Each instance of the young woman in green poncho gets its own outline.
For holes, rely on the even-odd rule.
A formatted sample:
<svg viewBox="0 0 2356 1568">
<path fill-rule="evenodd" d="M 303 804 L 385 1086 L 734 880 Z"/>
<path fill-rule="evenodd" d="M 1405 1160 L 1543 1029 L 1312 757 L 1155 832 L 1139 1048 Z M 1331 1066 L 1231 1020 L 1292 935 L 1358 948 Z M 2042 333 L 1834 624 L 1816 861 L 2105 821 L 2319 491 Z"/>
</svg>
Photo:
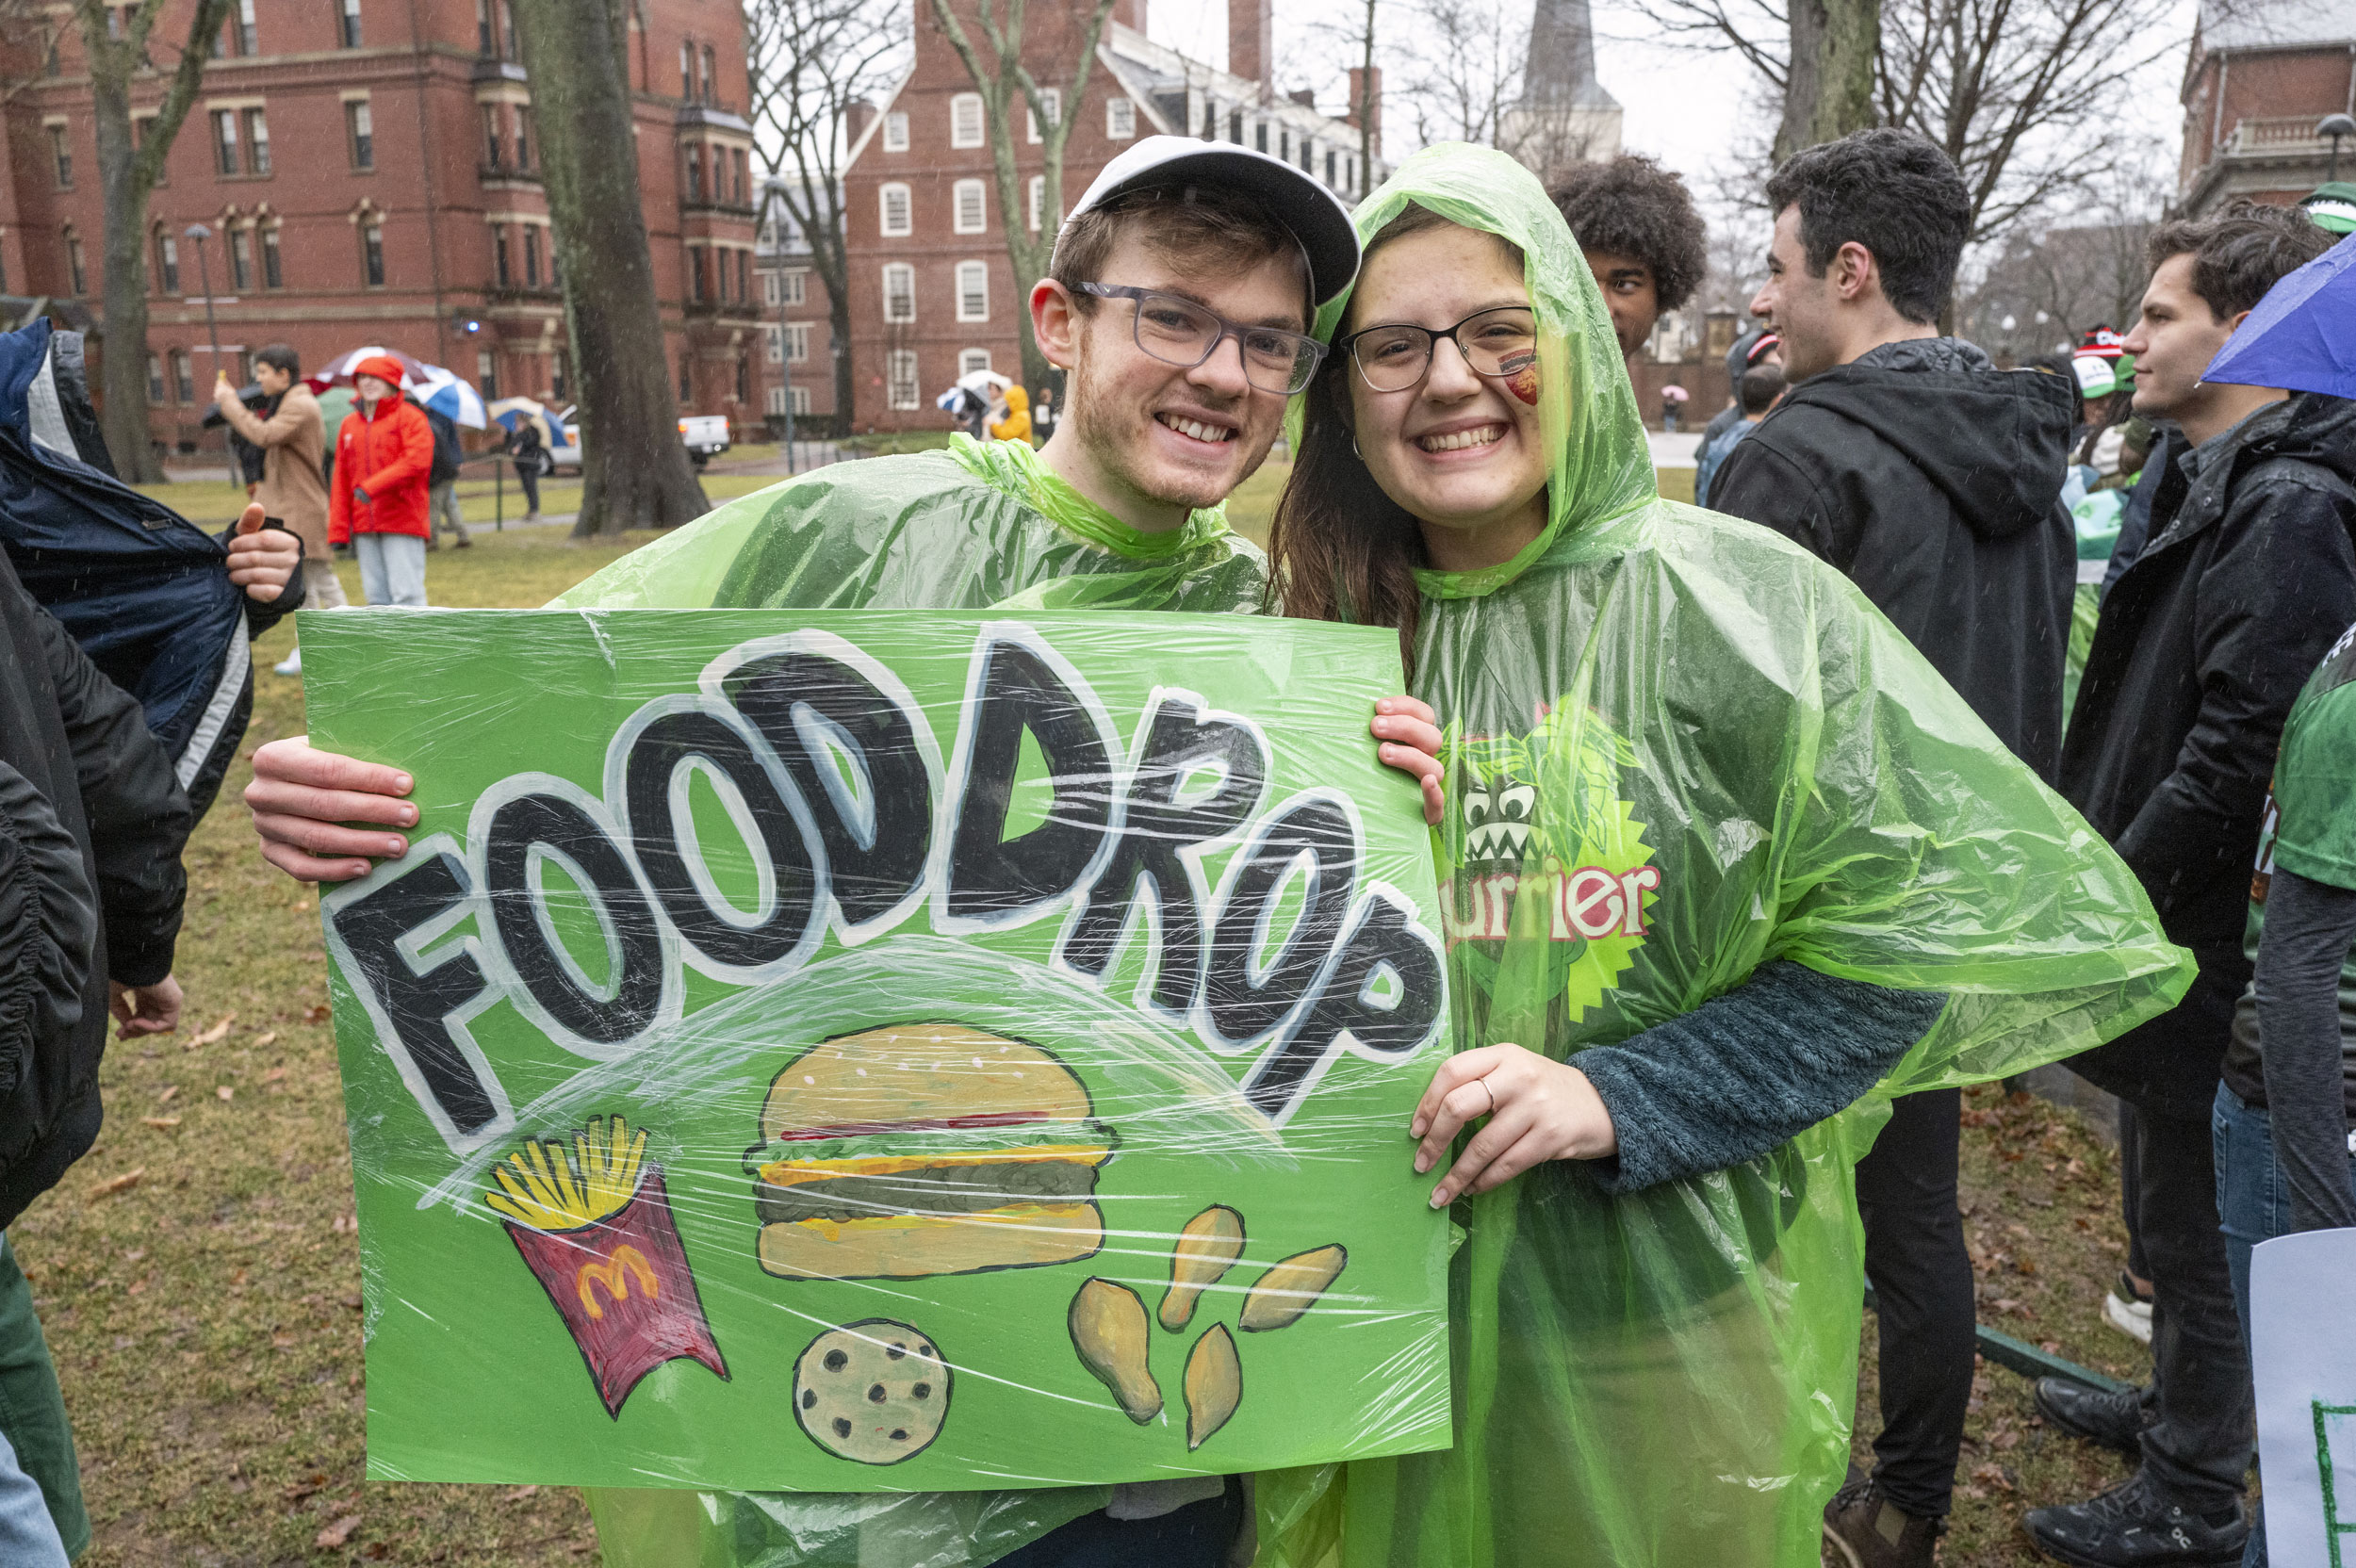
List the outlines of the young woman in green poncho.
<svg viewBox="0 0 2356 1568">
<path fill-rule="evenodd" d="M 2184 978 L 2133 878 L 1838 575 L 1758 528 L 1661 500 L 1606 311 L 1572 237 L 1533 179 L 1501 154 L 1449 146 L 1416 155 L 1356 215 L 1367 256 L 1355 289 L 1318 319 L 1335 351 L 1298 407 L 1297 465 L 1273 532 L 1275 592 L 1285 613 L 1398 626 L 1416 696 L 1394 704 L 1399 742 L 1429 717 L 1444 727 L 1440 859 L 1460 1048 L 1415 1111 L 1408 1152 L 1469 1233 L 1453 1262 L 1456 1441 L 1451 1450 L 1260 1478 L 1263 1563 L 1655 1566 L 1815 1563 L 1820 1511 L 1841 1478 L 1854 1397 L 1861 1278 L 1851 1170 L 1897 1089 L 1989 1077 L 2084 1049 L 2167 1005 Z"/>
</svg>

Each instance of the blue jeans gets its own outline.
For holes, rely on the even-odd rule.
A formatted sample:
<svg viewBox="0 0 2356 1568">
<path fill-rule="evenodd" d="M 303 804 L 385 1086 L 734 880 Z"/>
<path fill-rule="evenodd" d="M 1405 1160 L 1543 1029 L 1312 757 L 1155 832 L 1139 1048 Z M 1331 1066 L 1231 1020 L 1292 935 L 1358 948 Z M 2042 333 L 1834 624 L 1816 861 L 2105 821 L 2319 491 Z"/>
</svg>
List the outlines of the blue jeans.
<svg viewBox="0 0 2356 1568">
<path fill-rule="evenodd" d="M 2221 1083 L 2213 1104 L 2212 1129 L 2216 1153 L 2217 1204 L 2236 1305 L 2247 1344 L 2250 1311 L 2250 1282 L 2252 1251 L 2258 1243 L 2292 1233 L 2289 1187 L 2275 1153 L 2268 1111 L 2247 1103 Z M 2267 1561 L 2262 1509 L 2252 1511 L 2250 1533 L 2243 1560 L 2244 1568 L 2264 1568 Z"/>
<path fill-rule="evenodd" d="M 396 605 L 409 607 L 426 607 L 425 568 L 426 539 L 418 536 L 393 533 L 361 532 L 352 535 L 353 549 L 360 566 L 366 601 L 371 606 Z"/>
</svg>

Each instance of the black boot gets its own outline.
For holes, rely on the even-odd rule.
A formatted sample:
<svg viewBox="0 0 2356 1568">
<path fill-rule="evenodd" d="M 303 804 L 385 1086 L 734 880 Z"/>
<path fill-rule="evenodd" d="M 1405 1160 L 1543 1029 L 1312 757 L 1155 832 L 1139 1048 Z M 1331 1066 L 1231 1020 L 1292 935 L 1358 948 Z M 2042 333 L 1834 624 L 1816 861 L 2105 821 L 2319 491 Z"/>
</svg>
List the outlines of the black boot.
<svg viewBox="0 0 2356 1568">
<path fill-rule="evenodd" d="M 2142 1389 L 2104 1392 L 2063 1378 L 2040 1378 L 2034 1387 L 2034 1406 L 2048 1422 L 2066 1433 L 2107 1446 L 2132 1458 L 2140 1456 L 2140 1435 L 2150 1422 Z"/>
<path fill-rule="evenodd" d="M 2042 1557 L 2078 1568 L 2233 1568 L 2241 1561 L 2249 1527 L 2238 1500 L 2211 1515 L 2191 1511 L 2167 1498 L 2138 1472 L 2120 1485 L 2086 1502 L 2030 1511 L 2022 1520 L 2022 1530 Z"/>
<path fill-rule="evenodd" d="M 1830 1550 L 1826 1559 L 1846 1568 L 1932 1568 L 1936 1541 L 1944 1525 L 1940 1519 L 1908 1515 L 1882 1494 L 1869 1478 L 1854 1478 L 1838 1492 L 1824 1511 L 1824 1534 Z"/>
</svg>

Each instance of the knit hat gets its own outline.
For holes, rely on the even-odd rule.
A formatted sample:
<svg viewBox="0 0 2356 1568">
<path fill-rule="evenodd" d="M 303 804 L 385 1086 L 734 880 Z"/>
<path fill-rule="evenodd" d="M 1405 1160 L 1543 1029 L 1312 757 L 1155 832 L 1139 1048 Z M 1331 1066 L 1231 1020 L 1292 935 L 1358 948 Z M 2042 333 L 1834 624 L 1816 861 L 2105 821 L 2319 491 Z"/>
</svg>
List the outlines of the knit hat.
<svg viewBox="0 0 2356 1568">
<path fill-rule="evenodd" d="M 2356 183 L 2331 182 L 2320 186 L 2299 204 L 2317 226 L 2335 234 L 2356 233 Z"/>
<path fill-rule="evenodd" d="M 2123 351 L 2124 335 L 2106 325 L 2098 325 L 2089 329 L 2084 335 L 2075 352 L 2076 357 L 2098 357 L 2107 360 L 2117 360 Z"/>
<path fill-rule="evenodd" d="M 383 381 L 398 394 L 402 385 L 404 372 L 400 361 L 388 355 L 377 355 L 363 360 L 352 367 L 352 374 L 355 384 L 361 376 L 373 376 Z"/>
</svg>

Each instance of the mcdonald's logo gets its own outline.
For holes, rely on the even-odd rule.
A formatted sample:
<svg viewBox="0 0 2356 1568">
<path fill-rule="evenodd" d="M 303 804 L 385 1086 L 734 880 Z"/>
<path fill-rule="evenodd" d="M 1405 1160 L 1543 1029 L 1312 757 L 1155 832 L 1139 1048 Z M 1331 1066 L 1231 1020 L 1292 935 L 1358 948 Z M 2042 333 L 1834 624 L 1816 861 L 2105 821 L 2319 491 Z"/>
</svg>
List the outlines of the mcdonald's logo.
<svg viewBox="0 0 2356 1568">
<path fill-rule="evenodd" d="M 608 1259 L 583 1264 L 577 1274 L 577 1291 L 582 1306 L 593 1320 L 603 1320 L 604 1308 L 594 1286 L 602 1282 L 608 1295 L 617 1303 L 629 1298 L 628 1280 L 634 1277 L 644 1297 L 650 1299 L 660 1298 L 659 1282 L 652 1266 L 636 1248 L 624 1243 Z"/>
</svg>

